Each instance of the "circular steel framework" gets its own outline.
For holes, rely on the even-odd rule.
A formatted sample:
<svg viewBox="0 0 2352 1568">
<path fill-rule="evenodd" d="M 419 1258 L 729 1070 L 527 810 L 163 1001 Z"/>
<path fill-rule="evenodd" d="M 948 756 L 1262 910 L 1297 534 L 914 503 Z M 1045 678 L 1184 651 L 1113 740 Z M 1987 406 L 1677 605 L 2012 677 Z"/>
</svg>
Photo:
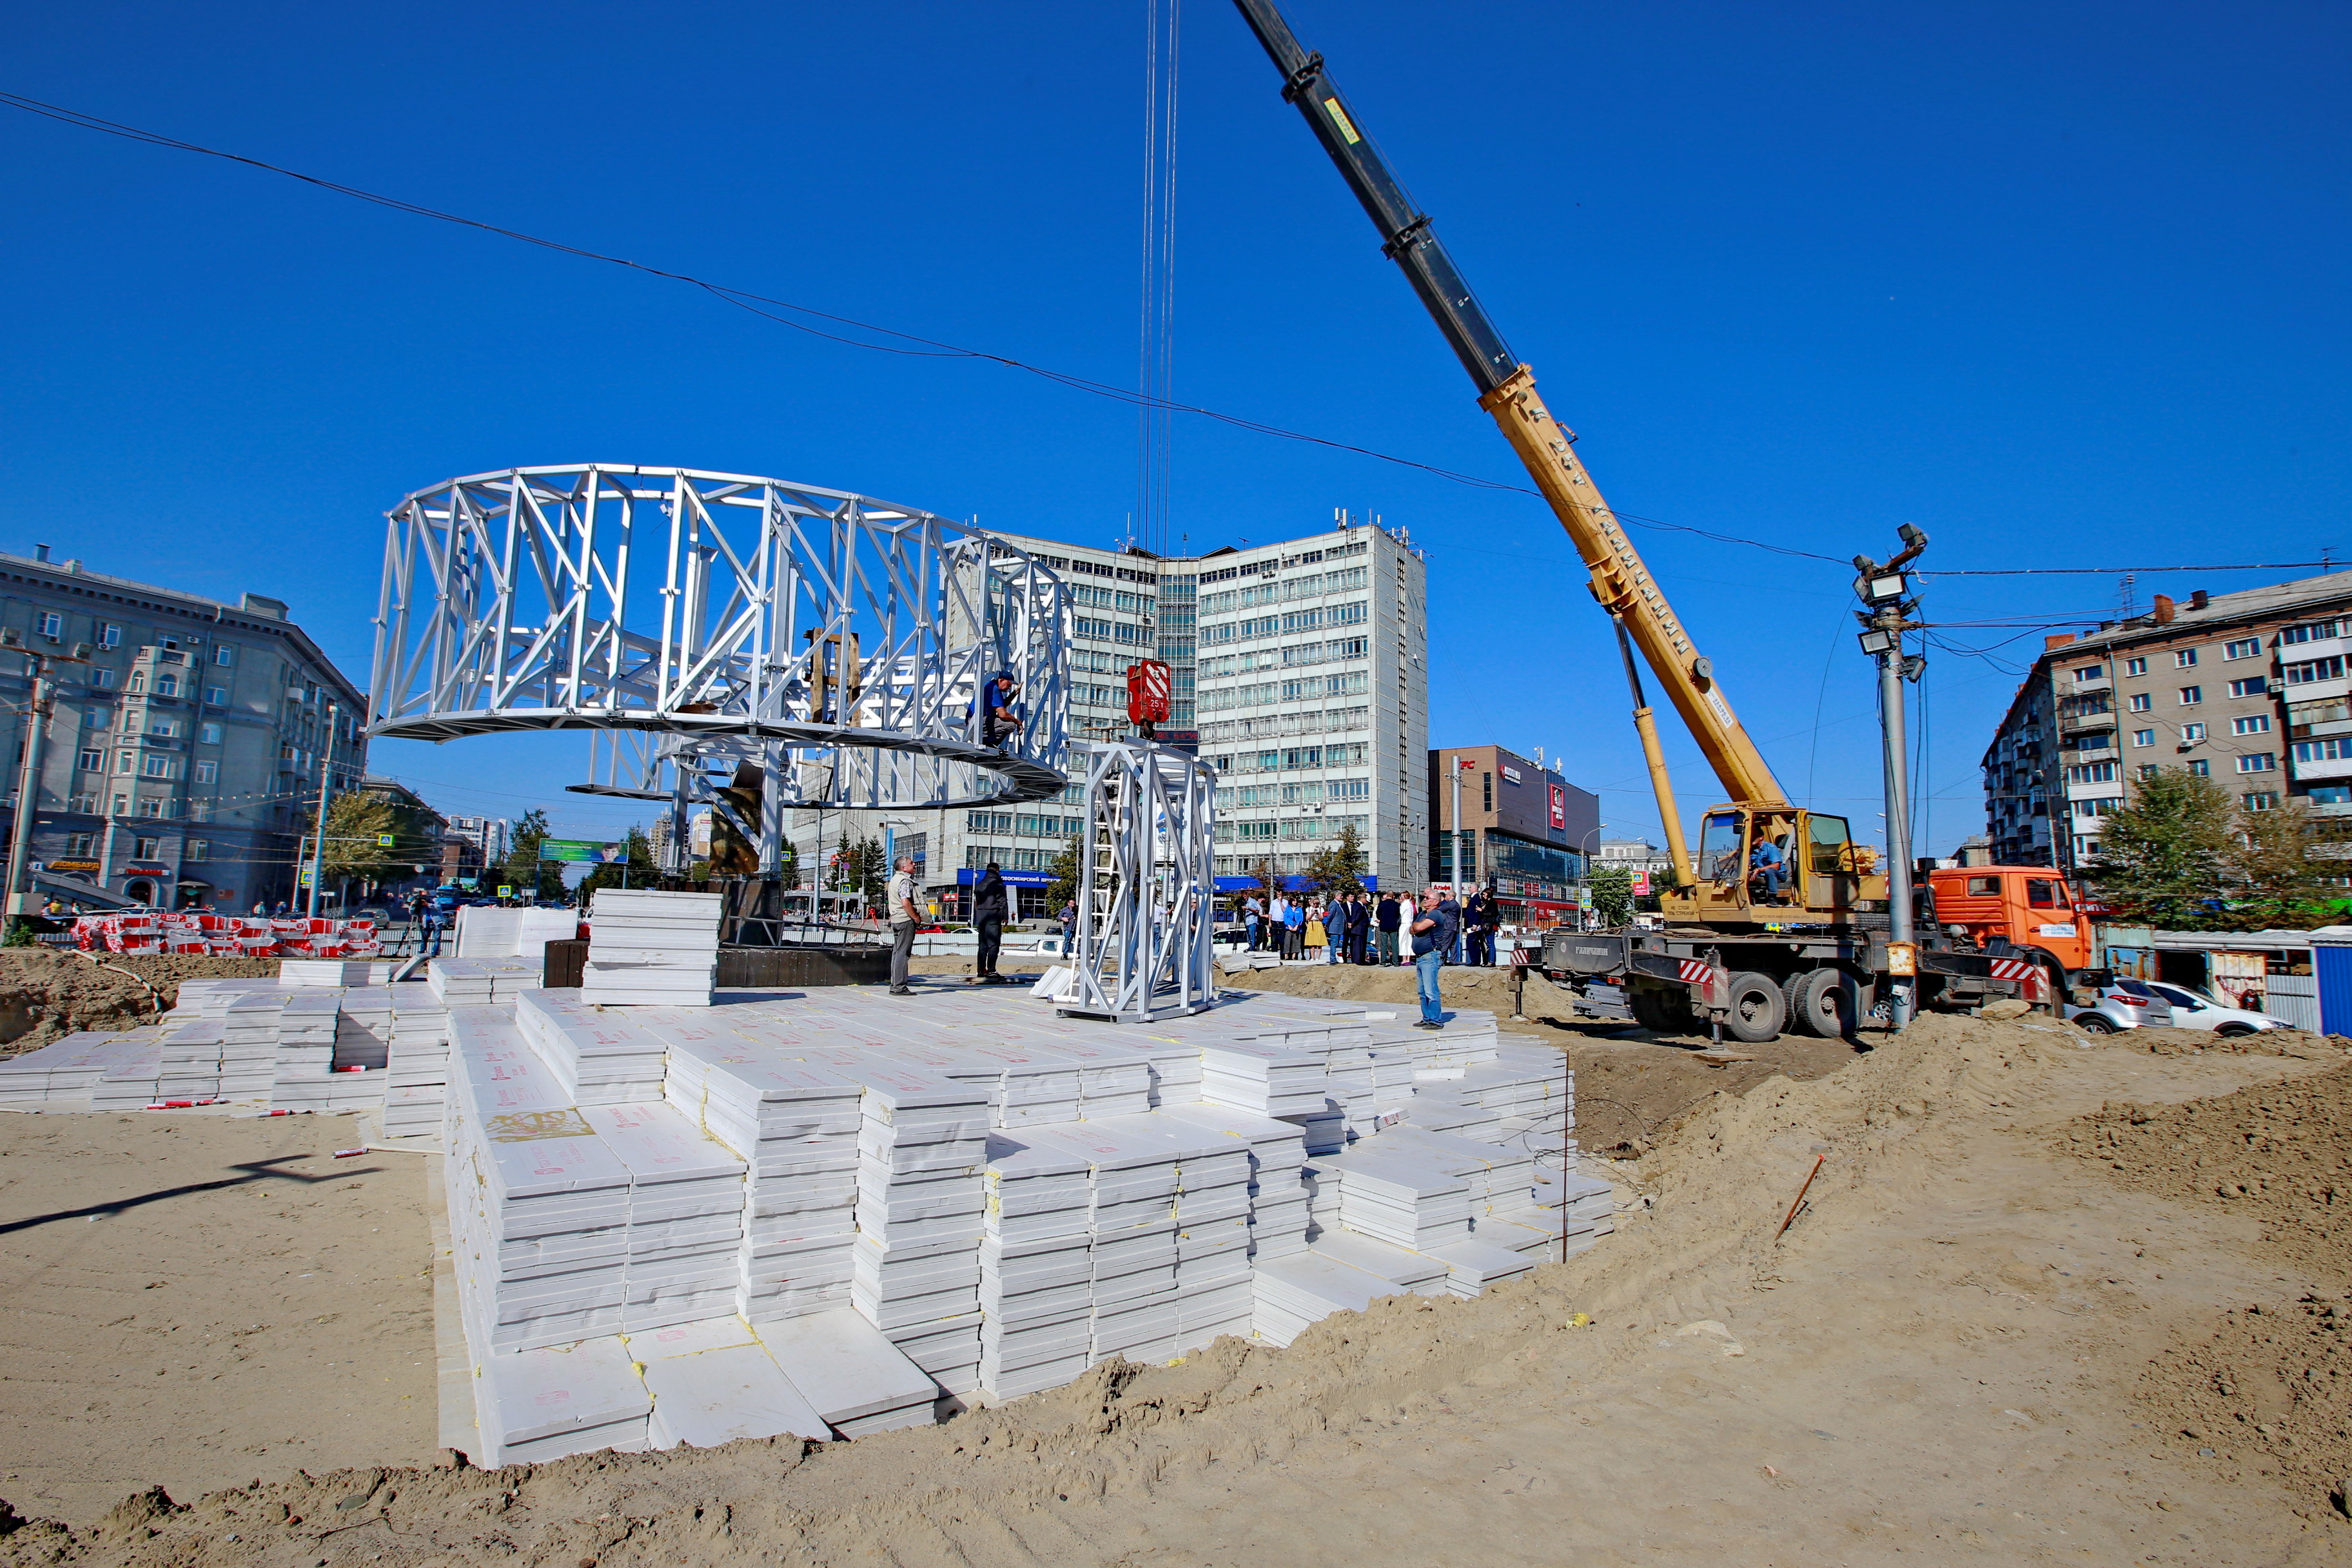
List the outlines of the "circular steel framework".
<svg viewBox="0 0 2352 1568">
<path fill-rule="evenodd" d="M 1066 784 L 1068 591 L 1055 574 L 1009 542 L 916 509 L 785 480 L 677 468 L 592 464 L 511 469 L 445 481 L 413 493 L 391 511 L 368 714 L 370 735 L 436 741 L 501 732 L 579 729 L 614 739 L 637 731 L 653 742 L 625 781 L 615 766 L 598 792 L 687 803 L 703 769 L 675 764 L 708 752 L 760 760 L 771 808 L 910 809 L 1019 803 L 1050 796 Z M 1007 738 L 984 734 L 980 690 L 1001 671 L 1015 680 L 1022 727 Z"/>
</svg>

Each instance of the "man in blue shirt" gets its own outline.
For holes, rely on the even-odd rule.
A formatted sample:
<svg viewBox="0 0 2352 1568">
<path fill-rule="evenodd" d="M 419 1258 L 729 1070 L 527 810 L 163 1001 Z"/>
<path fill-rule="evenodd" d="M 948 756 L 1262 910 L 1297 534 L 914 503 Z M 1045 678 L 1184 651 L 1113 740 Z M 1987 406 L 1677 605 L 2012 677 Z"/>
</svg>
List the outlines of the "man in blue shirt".
<svg viewBox="0 0 2352 1568">
<path fill-rule="evenodd" d="M 1785 902 L 1784 893 L 1787 879 L 1787 869 L 1782 851 L 1773 840 L 1759 836 L 1751 852 L 1750 868 L 1752 874 L 1765 882 L 1767 901 L 1777 906 Z"/>
<path fill-rule="evenodd" d="M 1445 884 L 1435 884 L 1425 890 L 1420 915 L 1411 927 L 1422 1018 L 1413 1027 L 1430 1030 L 1443 1029 L 1439 973 L 1461 930 L 1461 910 Z"/>
</svg>

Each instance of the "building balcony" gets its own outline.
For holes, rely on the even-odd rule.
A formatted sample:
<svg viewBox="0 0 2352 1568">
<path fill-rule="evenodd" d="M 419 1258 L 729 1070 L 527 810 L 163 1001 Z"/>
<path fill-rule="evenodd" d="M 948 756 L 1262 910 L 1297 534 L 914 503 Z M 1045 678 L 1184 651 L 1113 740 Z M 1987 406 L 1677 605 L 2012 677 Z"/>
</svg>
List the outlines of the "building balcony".
<svg viewBox="0 0 2352 1568">
<path fill-rule="evenodd" d="M 2062 714 L 2057 721 L 2060 733 L 2070 734 L 2089 731 L 2115 728 L 2118 718 L 2112 712 L 2103 710 L 2095 713 Z"/>
</svg>

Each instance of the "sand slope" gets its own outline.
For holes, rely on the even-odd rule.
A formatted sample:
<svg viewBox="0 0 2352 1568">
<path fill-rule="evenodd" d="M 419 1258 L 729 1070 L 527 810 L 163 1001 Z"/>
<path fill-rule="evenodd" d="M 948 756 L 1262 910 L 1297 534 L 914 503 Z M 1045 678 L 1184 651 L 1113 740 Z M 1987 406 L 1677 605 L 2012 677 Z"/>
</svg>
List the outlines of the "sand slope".
<svg viewBox="0 0 2352 1568">
<path fill-rule="evenodd" d="M 311 1479 L 264 1465 L 265 1485 L 177 1504 L 136 1497 L 90 1531 L 26 1523 L 0 1540 L 0 1563 L 486 1563 L 1150 1565 L 1352 1564 L 2323 1563 L 2352 1554 L 2352 1531 L 2311 1479 L 2240 1448 L 2209 1460 L 2166 1423 L 2185 1353 L 2246 1318 L 2343 1285 L 2327 1259 L 2268 1240 L 2261 1219 L 2141 1183 L 2074 1150 L 2104 1105 L 2162 1106 L 2296 1082 L 2343 1063 L 2333 1044 L 2289 1041 L 2300 1056 L 2242 1055 L 2085 1039 L 2062 1028 L 1935 1018 L 1827 1079 L 1770 1081 L 1699 1107 L 1643 1159 L 1612 1168 L 1640 1184 L 1618 1235 L 1595 1251 L 1466 1302 L 1404 1298 L 1324 1322 L 1286 1352 L 1226 1342 L 1175 1368 L 1099 1367 L 1077 1385 L 949 1424 L 831 1447 L 758 1443 L 677 1455 L 583 1457 L 529 1471 L 369 1468 Z M 1780 1243 L 1772 1233 L 1817 1153 L 1829 1155 L 1806 1211 Z"/>
</svg>

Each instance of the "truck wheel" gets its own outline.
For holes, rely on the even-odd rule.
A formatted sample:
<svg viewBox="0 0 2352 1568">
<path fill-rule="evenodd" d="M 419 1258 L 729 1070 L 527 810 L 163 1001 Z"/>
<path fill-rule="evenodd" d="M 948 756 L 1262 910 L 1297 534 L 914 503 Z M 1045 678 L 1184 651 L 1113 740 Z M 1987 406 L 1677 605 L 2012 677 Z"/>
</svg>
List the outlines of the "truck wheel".
<svg viewBox="0 0 2352 1568">
<path fill-rule="evenodd" d="M 1729 1009 L 1724 1026 L 1737 1038 L 1745 1043 L 1763 1043 L 1778 1037 L 1787 1018 L 1787 1001 L 1779 985 L 1769 976 L 1755 972 L 1739 972 L 1729 976 Z"/>
<path fill-rule="evenodd" d="M 1851 978 L 1840 970 L 1825 966 L 1799 976 L 1789 988 L 1789 1009 L 1796 1025 L 1805 1032 L 1824 1038 L 1843 1038 L 1855 1025 L 1856 1003 Z"/>
<path fill-rule="evenodd" d="M 1635 989 L 1630 992 L 1629 1003 L 1637 1023 L 1653 1033 L 1664 1034 L 1687 1033 L 1693 1025 L 1687 1008 L 1678 1005 L 1675 998 L 1648 989 Z"/>
</svg>

